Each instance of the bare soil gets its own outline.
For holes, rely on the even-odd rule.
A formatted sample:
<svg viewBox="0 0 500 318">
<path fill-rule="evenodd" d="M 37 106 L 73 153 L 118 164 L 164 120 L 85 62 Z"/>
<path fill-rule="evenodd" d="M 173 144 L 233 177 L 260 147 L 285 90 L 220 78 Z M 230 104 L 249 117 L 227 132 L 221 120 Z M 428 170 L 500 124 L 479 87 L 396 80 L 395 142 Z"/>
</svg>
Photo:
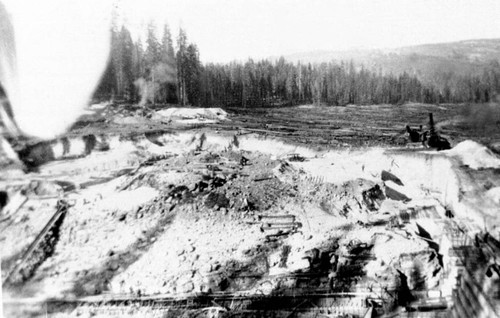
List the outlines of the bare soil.
<svg viewBox="0 0 500 318">
<path fill-rule="evenodd" d="M 456 278 L 455 257 L 448 252 L 450 248 L 466 245 L 483 228 L 485 219 L 491 220 L 488 229 L 494 236 L 498 234 L 498 218 L 487 204 L 479 218 L 466 211 L 479 200 L 485 201 L 489 190 L 499 187 L 498 168 L 472 169 L 453 157 L 408 144 L 404 125 L 426 125 L 429 111 L 433 113 L 440 132 L 453 146 L 466 139 L 475 140 L 494 147 L 499 142 L 500 130 L 493 122 L 485 127 L 474 125 L 461 105 L 404 105 L 400 106 L 295 107 L 250 110 L 232 109 L 228 120 L 207 124 L 184 124 L 152 118 L 153 110 L 111 107 L 84 118 L 65 136 L 72 143 L 81 142 L 81 136 L 96 135 L 97 144 L 107 145 L 87 152 L 85 143 L 62 156 L 58 151 L 61 141 L 54 141 L 26 154 L 44 163 L 26 172 L 19 162 L 5 165 L 0 187 L 10 195 L 22 191 L 30 199 L 13 215 L 2 215 L 0 242 L 2 257 L 2 278 L 6 275 L 53 214 L 58 199 L 66 199 L 70 207 L 59 230 L 53 253 L 23 282 L 3 284 L 4 307 L 9 316 L 45 316 L 40 307 L 47 299 L 103 301 L 106 297 L 129 299 L 241 296 L 337 295 L 328 305 L 322 299 L 299 315 L 312 316 L 322 310 L 362 317 L 371 307 L 379 314 L 394 313 L 427 301 L 451 299 Z M 113 306 L 98 308 L 82 304 L 52 308 L 51 316 L 117 316 Z M 255 300 L 214 306 L 220 317 L 259 310 L 266 307 Z M 168 310 L 142 307 L 120 311 L 118 315 L 130 317 L 168 315 Z M 271 311 L 278 317 L 291 315 L 298 304 L 289 303 Z M 210 315 L 205 306 L 197 309 L 186 307 L 182 313 L 188 316 Z M 24 139 L 14 146 L 20 149 L 37 142 Z M 455 202 L 453 193 L 460 193 L 461 199 Z M 171 317 L 180 315 L 178 311 L 171 311 Z M 466 234 L 452 236 L 460 230 Z"/>
</svg>

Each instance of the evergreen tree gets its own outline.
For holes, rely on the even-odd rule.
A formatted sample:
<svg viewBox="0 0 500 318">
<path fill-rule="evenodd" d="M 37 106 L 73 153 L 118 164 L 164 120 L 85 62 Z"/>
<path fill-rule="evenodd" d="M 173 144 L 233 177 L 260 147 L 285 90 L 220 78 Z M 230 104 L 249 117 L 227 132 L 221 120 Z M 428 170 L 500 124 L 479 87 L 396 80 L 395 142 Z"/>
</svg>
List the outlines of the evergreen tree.
<svg viewBox="0 0 500 318">
<path fill-rule="evenodd" d="M 177 40 L 177 52 L 176 56 L 177 68 L 177 79 L 178 93 L 177 95 L 179 99 L 179 103 L 184 106 L 188 103 L 187 98 L 186 86 L 187 86 L 186 82 L 188 62 L 187 57 L 187 36 L 184 30 L 180 27 L 179 34 Z"/>
<path fill-rule="evenodd" d="M 185 31 L 181 27 L 177 38 L 175 51 L 170 30 L 166 23 L 163 27 L 163 32 L 160 42 L 157 38 L 156 26 L 152 21 L 147 25 L 145 47 L 142 41 L 133 42 L 129 31 L 125 25 L 118 26 L 114 17 L 111 33 L 111 50 L 108 65 L 95 92 L 94 97 L 99 99 L 114 98 L 125 101 L 138 101 L 141 96 L 141 105 L 147 102 L 176 103 L 184 105 L 261 107 L 310 103 L 336 106 L 350 104 L 401 104 L 407 102 L 438 103 L 483 103 L 496 99 L 500 91 L 500 63 L 494 60 L 478 75 L 459 75 L 451 72 L 440 74 L 430 82 L 423 82 L 415 73 L 385 74 L 380 70 L 370 70 L 362 65 L 356 65 L 352 62 L 333 62 L 317 64 L 290 63 L 282 57 L 273 62 L 267 60 L 255 61 L 251 59 L 244 63 L 237 62 L 202 65 L 199 58 L 199 51 L 197 45 L 189 42 Z"/>
<path fill-rule="evenodd" d="M 161 59 L 160 48 L 160 44 L 157 38 L 156 33 L 156 26 L 153 21 L 150 21 L 147 28 L 146 49 L 144 57 L 144 66 L 145 70 L 144 77 L 144 81 L 142 87 L 143 102 L 145 101 L 144 96 L 146 94 L 146 101 L 148 100 L 152 102 L 153 104 L 157 102 L 158 98 L 159 84 L 159 79 L 162 75 L 162 71 L 157 69 Z"/>
<path fill-rule="evenodd" d="M 198 105 L 200 100 L 200 83 L 201 65 L 199 59 L 199 54 L 197 46 L 193 44 L 188 44 L 186 51 L 186 69 L 185 73 L 186 81 L 185 79 L 186 87 L 186 91 L 187 103 L 194 105 Z"/>
<path fill-rule="evenodd" d="M 161 61 L 160 44 L 157 38 L 156 33 L 157 31 L 156 26 L 152 20 L 148 25 L 147 30 L 147 37 L 146 42 L 147 46 L 145 54 L 146 69 L 150 69 L 154 67 L 157 63 Z"/>
<path fill-rule="evenodd" d="M 172 37 L 169 28 L 167 24 L 164 25 L 163 33 L 160 50 L 161 62 L 165 65 L 166 75 L 166 82 L 162 84 L 161 91 L 161 95 L 164 102 L 169 103 L 177 103 L 177 79 L 176 60 Z"/>
<path fill-rule="evenodd" d="M 134 80 L 135 88 L 133 96 L 131 96 L 131 101 L 137 102 L 141 99 L 141 95 L 138 88 L 138 82 L 141 78 L 143 82 L 143 77 L 145 72 L 144 59 L 144 51 L 141 38 L 139 38 L 134 44 L 133 52 L 132 57 L 132 75 Z"/>
<path fill-rule="evenodd" d="M 130 33 L 126 27 L 122 25 L 119 36 L 118 51 L 118 55 L 116 58 L 116 71 L 118 91 L 118 95 L 122 97 L 125 100 L 130 100 L 133 95 L 134 87 L 134 81 L 132 69 L 133 67 L 133 51 L 134 45 L 132 41 Z"/>
</svg>

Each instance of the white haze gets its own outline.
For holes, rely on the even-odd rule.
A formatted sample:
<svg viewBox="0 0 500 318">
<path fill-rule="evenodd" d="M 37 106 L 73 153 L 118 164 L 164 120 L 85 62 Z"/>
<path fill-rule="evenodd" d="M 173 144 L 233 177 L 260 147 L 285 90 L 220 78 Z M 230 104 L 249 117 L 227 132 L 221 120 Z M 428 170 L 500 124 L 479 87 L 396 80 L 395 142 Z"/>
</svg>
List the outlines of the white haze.
<svg viewBox="0 0 500 318">
<path fill-rule="evenodd" d="M 111 3 L 104 1 L 93 1 L 55 0 L 33 1 L 4 0 L 3 2 L 10 16 L 14 31 L 15 54 L 14 65 L 0 65 L 0 70 L 13 69 L 13 74 L 4 73 L 0 78 L 10 101 L 16 123 L 24 134 L 44 138 L 52 138 L 64 132 L 82 113 L 104 70 L 108 59 L 110 44 Z M 0 63 L 11 63 L 4 58 L 13 52 L 0 51 Z M 0 40 L 7 39 L 6 35 L 2 34 Z"/>
<path fill-rule="evenodd" d="M 171 61 L 171 63 L 160 63 L 156 64 L 152 70 L 151 80 L 147 80 L 141 77 L 134 82 L 134 85 L 138 88 L 141 99 L 138 105 L 145 106 L 148 101 L 154 102 L 159 97 L 158 95 L 162 84 L 171 83 L 176 83 L 176 73 L 175 69 L 171 66 L 174 61 Z"/>
<path fill-rule="evenodd" d="M 188 38 L 199 46 L 201 60 L 205 62 L 228 62 L 234 59 L 245 60 L 249 57 L 260 58 L 321 50 L 343 50 L 355 48 L 385 48 L 430 43 L 448 42 L 471 39 L 500 37 L 500 0 L 495 0 L 120 0 L 127 22 L 136 30 L 143 30 L 149 19 L 154 19 L 159 24 L 166 21 L 171 27 L 175 38 L 178 33 L 177 29 L 181 24 L 187 32 Z"/>
</svg>

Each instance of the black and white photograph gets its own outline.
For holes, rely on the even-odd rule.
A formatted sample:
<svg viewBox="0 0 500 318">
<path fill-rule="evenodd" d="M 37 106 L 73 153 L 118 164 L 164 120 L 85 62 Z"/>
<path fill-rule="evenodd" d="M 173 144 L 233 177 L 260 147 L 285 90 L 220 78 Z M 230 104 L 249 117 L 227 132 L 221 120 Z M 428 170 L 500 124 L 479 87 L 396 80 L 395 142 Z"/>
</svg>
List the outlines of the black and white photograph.
<svg viewBox="0 0 500 318">
<path fill-rule="evenodd" d="M 0 0 L 0 318 L 376 318 L 479 318 L 500 317 L 500 0 Z"/>
</svg>

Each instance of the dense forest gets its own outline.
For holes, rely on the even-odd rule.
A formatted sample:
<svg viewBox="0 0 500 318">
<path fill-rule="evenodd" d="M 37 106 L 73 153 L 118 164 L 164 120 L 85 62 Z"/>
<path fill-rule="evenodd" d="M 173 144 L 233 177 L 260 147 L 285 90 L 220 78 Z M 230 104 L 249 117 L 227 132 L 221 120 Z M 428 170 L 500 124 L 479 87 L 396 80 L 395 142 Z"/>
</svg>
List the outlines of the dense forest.
<svg viewBox="0 0 500 318">
<path fill-rule="evenodd" d="M 282 58 L 275 61 L 265 60 L 255 61 L 251 59 L 245 62 L 233 62 L 225 64 L 201 64 L 197 45 L 189 42 L 185 30 L 179 29 L 174 50 L 174 41 L 168 25 L 163 25 L 162 36 L 158 38 L 158 30 L 154 23 L 148 23 L 145 42 L 141 38 L 134 42 L 130 32 L 125 25 L 112 27 L 111 53 L 107 69 L 95 93 L 95 100 L 104 100 L 113 99 L 117 101 L 142 104 L 175 104 L 208 107 L 257 107 L 306 104 L 310 103 L 326 105 L 367 104 L 401 104 L 407 102 L 438 103 L 489 102 L 500 92 L 500 66 L 497 61 L 491 62 L 481 75 L 457 75 L 453 73 L 443 74 L 440 85 L 423 83 L 418 76 L 404 72 L 400 74 L 388 74 L 380 70 L 368 69 L 362 65 L 356 65 L 351 61 L 320 63 L 291 63 Z"/>
</svg>

